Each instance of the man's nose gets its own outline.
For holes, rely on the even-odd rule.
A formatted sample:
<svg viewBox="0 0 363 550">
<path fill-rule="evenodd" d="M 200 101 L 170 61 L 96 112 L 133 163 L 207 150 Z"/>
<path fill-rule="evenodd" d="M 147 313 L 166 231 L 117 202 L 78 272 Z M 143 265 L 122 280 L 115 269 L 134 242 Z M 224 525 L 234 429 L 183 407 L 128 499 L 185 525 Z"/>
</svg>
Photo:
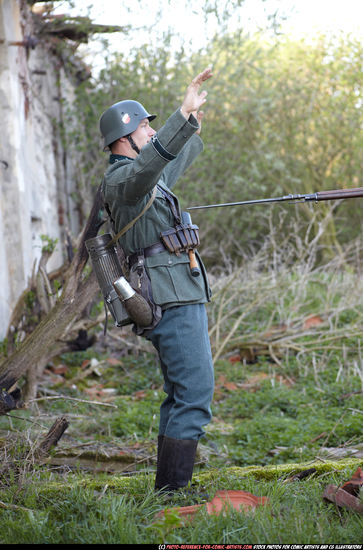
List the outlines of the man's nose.
<svg viewBox="0 0 363 550">
<path fill-rule="evenodd" d="M 149 127 L 149 135 L 150 137 L 154 135 L 156 132 L 153 128 Z"/>
</svg>

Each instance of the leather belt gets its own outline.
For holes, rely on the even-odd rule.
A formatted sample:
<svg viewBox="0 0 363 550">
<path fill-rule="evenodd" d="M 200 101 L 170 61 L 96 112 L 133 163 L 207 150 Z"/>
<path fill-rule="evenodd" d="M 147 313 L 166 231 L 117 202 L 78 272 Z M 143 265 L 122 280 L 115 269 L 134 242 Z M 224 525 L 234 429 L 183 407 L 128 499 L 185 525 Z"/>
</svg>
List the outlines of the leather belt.
<svg viewBox="0 0 363 550">
<path fill-rule="evenodd" d="M 167 250 L 165 246 L 160 242 L 157 242 L 152 245 L 141 250 L 144 255 L 144 257 L 149 257 L 158 254 Z M 128 257 L 129 268 L 133 266 L 138 260 L 138 254 L 136 253 Z"/>
</svg>

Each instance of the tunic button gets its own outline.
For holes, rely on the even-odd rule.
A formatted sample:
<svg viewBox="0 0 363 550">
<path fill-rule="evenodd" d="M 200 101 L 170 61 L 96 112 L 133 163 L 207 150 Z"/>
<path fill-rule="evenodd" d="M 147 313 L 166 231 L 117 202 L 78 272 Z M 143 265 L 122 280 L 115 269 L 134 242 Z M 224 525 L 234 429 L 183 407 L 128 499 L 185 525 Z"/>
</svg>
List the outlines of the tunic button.
<svg viewBox="0 0 363 550">
<path fill-rule="evenodd" d="M 169 266 L 170 265 L 173 263 L 171 259 L 169 259 L 168 262 Z"/>
</svg>

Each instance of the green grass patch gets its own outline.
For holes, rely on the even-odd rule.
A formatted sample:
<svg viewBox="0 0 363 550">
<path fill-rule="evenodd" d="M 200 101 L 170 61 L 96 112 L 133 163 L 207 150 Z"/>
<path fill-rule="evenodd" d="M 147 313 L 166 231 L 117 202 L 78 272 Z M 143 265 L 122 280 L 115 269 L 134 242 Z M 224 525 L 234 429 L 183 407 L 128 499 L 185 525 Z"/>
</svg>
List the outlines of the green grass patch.
<svg viewBox="0 0 363 550">
<path fill-rule="evenodd" d="M 156 354 L 152 349 L 133 352 L 122 349 L 68 353 L 56 359 L 54 365 L 66 365 L 66 372 L 55 378 L 45 372 L 38 398 L 29 408 L 0 417 L 0 485 L 1 543 L 30 544 L 63 543 L 96 544 L 188 543 L 192 544 L 245 543 L 360 544 L 363 530 L 362 516 L 324 501 L 321 496 L 327 484 L 342 485 L 363 462 L 363 452 L 362 429 L 363 356 L 360 341 L 362 332 L 361 279 L 353 270 L 308 271 L 299 269 L 267 271 L 255 264 L 215 284 L 214 301 L 208 306 L 212 346 L 215 359 L 216 388 L 213 403 L 213 417 L 199 446 L 193 481 L 197 494 L 206 492 L 211 500 L 217 490 L 241 490 L 269 498 L 269 505 L 250 512 L 229 511 L 225 516 L 208 516 L 202 508 L 191 524 L 184 525 L 175 509 L 198 502 L 197 498 L 180 493 L 169 500 L 154 492 L 155 458 L 160 404 L 164 398 L 163 383 Z M 39 463 L 34 459 L 34 449 L 59 415 L 67 415 L 70 425 L 51 456 L 56 460 L 63 450 L 78 449 L 71 464 Z M 134 461 L 122 463 L 118 474 L 101 468 L 111 450 Z M 289 477 L 310 468 L 317 469 L 314 474 L 300 482 L 288 482 Z M 155 514 L 167 507 L 173 510 L 155 523 Z M 313 316 L 317 325 L 308 326 L 305 321 Z M 92 456 L 96 456 L 97 468 L 92 469 Z M 250 359 L 243 355 L 245 350 L 253 351 Z M 122 472 L 125 465 L 131 471 L 126 475 Z M 89 464 L 81 461 L 82 456 L 90 459 Z"/>
<path fill-rule="evenodd" d="M 130 478 L 111 476 L 106 480 L 86 479 L 78 475 L 64 483 L 41 480 L 34 484 L 25 484 L 22 491 L 14 491 L 12 504 L 19 507 L 15 510 L 2 510 L 1 543 L 77 544 L 93 544 L 100 541 L 105 544 L 180 543 L 209 544 L 216 543 L 248 543 L 256 544 L 269 543 L 360 543 L 363 524 L 363 517 L 346 510 L 337 510 L 335 506 L 322 500 L 322 492 L 327 483 L 339 484 L 350 477 L 360 462 L 355 460 L 315 464 L 317 471 L 308 481 L 284 483 L 285 478 L 313 464 L 287 464 L 283 466 L 240 468 L 226 468 L 196 476 L 195 482 L 212 496 L 217 490 L 228 489 L 247 491 L 259 496 L 268 496 L 269 504 L 252 512 L 238 512 L 232 509 L 224 516 L 209 516 L 202 509 L 190 524 L 183 526 L 176 511 L 165 520 L 155 520 L 156 513 L 166 508 L 173 509 L 190 504 L 189 497 L 180 495 L 171 500 L 154 493 L 150 476 L 140 475 Z M 4 499 L 4 490 L 0 494 Z"/>
</svg>

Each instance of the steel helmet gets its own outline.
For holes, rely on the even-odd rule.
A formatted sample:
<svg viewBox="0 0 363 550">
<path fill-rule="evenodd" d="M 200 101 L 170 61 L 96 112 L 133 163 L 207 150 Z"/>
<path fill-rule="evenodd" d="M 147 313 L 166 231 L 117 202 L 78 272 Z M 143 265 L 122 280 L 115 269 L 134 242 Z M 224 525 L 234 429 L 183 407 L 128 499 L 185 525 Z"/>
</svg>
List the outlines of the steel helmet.
<svg viewBox="0 0 363 550">
<path fill-rule="evenodd" d="M 104 147 L 106 147 L 118 139 L 130 134 L 136 130 L 141 120 L 148 118 L 150 121 L 156 118 L 156 115 L 150 115 L 139 102 L 132 100 L 124 100 L 114 104 L 105 111 L 101 116 L 99 124 L 101 133 L 104 139 Z"/>
</svg>

